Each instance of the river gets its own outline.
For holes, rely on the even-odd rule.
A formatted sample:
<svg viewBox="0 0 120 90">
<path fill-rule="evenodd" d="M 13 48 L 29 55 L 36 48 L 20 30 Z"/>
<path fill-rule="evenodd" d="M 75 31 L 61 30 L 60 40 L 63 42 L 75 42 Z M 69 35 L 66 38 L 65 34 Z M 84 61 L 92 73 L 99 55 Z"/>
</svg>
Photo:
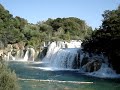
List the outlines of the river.
<svg viewBox="0 0 120 90">
<path fill-rule="evenodd" d="M 120 90 L 120 80 L 118 79 L 111 79 L 99 78 L 83 75 L 85 74 L 78 73 L 80 72 L 76 69 L 77 70 L 54 70 L 51 68 L 46 67 L 46 64 L 41 62 L 25 62 L 13 61 L 9 61 L 8 64 L 9 67 L 16 72 L 18 79 L 19 77 L 19 82 L 21 89 L 22 90 Z"/>
</svg>

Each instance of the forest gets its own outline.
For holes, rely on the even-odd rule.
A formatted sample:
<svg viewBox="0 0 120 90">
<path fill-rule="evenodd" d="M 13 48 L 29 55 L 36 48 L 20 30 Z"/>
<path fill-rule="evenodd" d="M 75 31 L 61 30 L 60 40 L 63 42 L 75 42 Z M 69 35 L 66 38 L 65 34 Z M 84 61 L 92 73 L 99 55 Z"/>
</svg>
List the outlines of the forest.
<svg viewBox="0 0 120 90">
<path fill-rule="evenodd" d="M 1 4 L 0 6 L 0 48 L 3 48 L 7 46 L 7 44 L 12 44 L 16 43 L 23 42 L 36 48 L 41 47 L 39 46 L 43 44 L 43 42 L 51 41 L 62 40 L 68 40 L 66 41 L 73 40 L 77 40 L 81 39 L 82 40 L 87 36 L 88 36 L 92 33 L 92 29 L 91 27 L 87 25 L 85 21 L 75 17 L 62 18 L 58 18 L 54 19 L 48 18 L 48 20 L 44 21 L 38 21 L 38 23 L 36 24 L 29 23 L 27 20 L 18 16 L 13 17 L 13 15 L 9 13 L 9 11 L 5 9 Z"/>
</svg>

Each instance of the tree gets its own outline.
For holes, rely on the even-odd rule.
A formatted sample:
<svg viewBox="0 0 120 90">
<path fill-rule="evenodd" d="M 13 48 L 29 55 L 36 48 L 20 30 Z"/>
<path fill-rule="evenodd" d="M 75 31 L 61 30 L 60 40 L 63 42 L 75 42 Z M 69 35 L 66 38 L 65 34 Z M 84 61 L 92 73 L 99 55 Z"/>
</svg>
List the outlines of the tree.
<svg viewBox="0 0 120 90">
<path fill-rule="evenodd" d="M 1 58 L 0 56 L 0 90 L 19 90 L 19 87 L 16 75 L 14 72 L 15 71 L 12 71 L 9 69 L 8 68 Z"/>
<path fill-rule="evenodd" d="M 85 40 L 84 41 L 82 45 L 83 45 L 85 51 L 87 51 L 97 53 L 101 53 L 101 52 L 108 56 L 109 60 L 109 61 L 112 65 L 114 69 L 115 69 L 117 73 L 120 73 L 120 65 L 119 67 L 120 59 L 120 44 L 117 42 L 120 42 L 120 6 L 115 10 L 111 10 L 113 11 L 107 10 L 105 11 L 103 15 L 103 18 L 105 19 L 103 19 L 101 27 L 97 30 L 96 30 L 92 33 L 91 37 L 90 37 Z"/>
</svg>

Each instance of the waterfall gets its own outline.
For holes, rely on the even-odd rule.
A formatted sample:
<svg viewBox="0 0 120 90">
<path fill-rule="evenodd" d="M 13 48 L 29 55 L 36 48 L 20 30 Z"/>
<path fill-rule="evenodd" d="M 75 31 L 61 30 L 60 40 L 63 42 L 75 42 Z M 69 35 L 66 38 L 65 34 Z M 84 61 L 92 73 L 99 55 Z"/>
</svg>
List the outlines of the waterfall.
<svg viewBox="0 0 120 90">
<path fill-rule="evenodd" d="M 15 57 L 11 55 L 11 52 L 7 52 L 9 53 L 6 53 L 6 55 L 4 55 L 3 59 L 7 61 L 11 60 L 15 60 Z"/>
<path fill-rule="evenodd" d="M 108 65 L 104 63 L 102 63 L 101 68 L 97 71 L 90 73 L 86 74 L 88 75 L 95 76 L 95 77 L 108 78 L 113 78 L 120 77 L 120 75 L 116 74 L 116 73 L 112 68 L 108 67 Z"/>
<path fill-rule="evenodd" d="M 34 61 L 35 54 L 35 50 L 32 48 L 28 48 L 25 53 L 23 60 L 26 61 Z"/>
<path fill-rule="evenodd" d="M 51 60 L 51 59 L 55 53 L 56 55 L 57 51 L 58 53 L 60 49 L 67 48 L 81 48 L 81 43 L 83 42 L 79 41 L 73 40 L 69 42 L 55 41 L 53 42 L 49 45 L 47 53 L 43 61 L 47 61 Z"/>
<path fill-rule="evenodd" d="M 50 62 L 50 66 L 57 68 L 62 68 L 73 69 L 74 66 L 73 66 L 75 58 L 76 57 L 77 57 L 79 49 L 73 48 L 75 49 L 68 48 L 70 49 L 61 49 L 51 57 Z"/>
<path fill-rule="evenodd" d="M 25 53 L 25 55 L 23 59 L 23 61 L 28 61 L 28 55 L 29 51 L 27 50 Z"/>
<path fill-rule="evenodd" d="M 87 53 L 85 53 L 81 51 L 80 56 L 80 68 L 79 73 L 85 73 L 83 74 L 96 77 L 105 78 L 120 78 L 120 75 L 118 74 L 116 74 L 115 70 L 111 69 L 113 68 L 111 67 L 109 61 L 108 63 L 108 58 L 101 53 L 102 54 L 96 54 L 90 53 L 90 54 L 86 52 Z"/>
<path fill-rule="evenodd" d="M 11 51 L 6 51 L 6 53 L 2 55 L 2 58 L 7 61 L 34 61 L 36 55 L 37 56 L 36 54 L 35 56 L 36 53 L 34 49 L 32 48 L 26 48 L 28 49 L 18 50 L 20 49 L 17 50 L 11 49 Z"/>
<path fill-rule="evenodd" d="M 60 69 L 73 69 L 74 65 L 75 62 L 76 64 L 77 60 L 76 59 L 76 63 L 75 60 L 77 56 L 78 58 L 78 54 L 80 53 L 78 53 L 80 50 L 81 45 L 81 41 L 77 41 L 73 40 L 69 42 L 56 41 L 58 42 L 53 42 L 49 45 L 47 53 L 44 59 L 43 58 L 43 62 L 45 62 L 49 63 L 49 67 L 52 67 Z"/>
</svg>

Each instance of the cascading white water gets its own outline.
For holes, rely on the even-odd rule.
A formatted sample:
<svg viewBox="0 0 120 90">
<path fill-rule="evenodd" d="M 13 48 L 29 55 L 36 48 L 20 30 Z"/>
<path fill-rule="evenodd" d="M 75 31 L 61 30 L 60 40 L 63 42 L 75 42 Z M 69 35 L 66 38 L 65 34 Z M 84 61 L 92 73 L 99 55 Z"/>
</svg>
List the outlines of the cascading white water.
<svg viewBox="0 0 120 90">
<path fill-rule="evenodd" d="M 83 60 L 84 57 L 86 58 L 87 57 L 88 58 L 88 62 L 82 66 L 80 66 L 80 69 L 79 72 L 81 73 L 85 73 L 83 74 L 96 77 L 105 78 L 120 78 L 120 75 L 118 74 L 116 74 L 115 70 L 111 69 L 113 68 L 109 66 L 108 58 L 102 54 L 102 53 L 98 55 L 99 54 L 92 54 L 91 52 L 92 56 L 91 58 L 88 53 L 83 53 L 81 50 L 81 52 L 80 55 L 81 53 L 80 58 L 80 65 L 81 65 L 82 61 L 84 62 L 84 58 Z M 96 71 L 92 70 L 94 71 L 90 72 L 91 67 L 93 67 L 93 69 L 99 66 L 100 65 L 100 68 Z M 96 61 L 98 61 L 97 65 L 98 63 L 99 65 L 98 66 L 94 66 L 96 65 L 95 62 Z"/>
<path fill-rule="evenodd" d="M 53 67 L 57 68 L 61 68 L 66 69 L 64 68 L 71 69 L 72 69 L 75 58 L 76 56 L 77 58 L 79 49 L 75 48 L 74 49 L 70 48 L 68 49 L 59 49 L 59 51 L 52 56 L 50 61 L 50 65 Z"/>
<path fill-rule="evenodd" d="M 116 73 L 112 68 L 108 67 L 108 65 L 104 63 L 103 62 L 101 68 L 97 71 L 89 73 L 86 74 L 88 75 L 95 76 L 95 77 L 108 78 L 113 78 L 120 77 L 120 75 L 116 74 Z"/>
<path fill-rule="evenodd" d="M 75 58 L 77 57 L 79 53 L 78 53 L 80 49 L 81 45 L 81 41 L 77 41 L 73 40 L 69 42 L 56 41 L 58 42 L 52 42 L 48 48 L 48 51 L 44 59 L 43 60 L 44 62 L 48 62 L 50 67 L 52 67 L 60 69 L 72 69 Z"/>
<path fill-rule="evenodd" d="M 23 60 L 24 61 L 28 61 L 28 56 L 29 52 L 28 49 L 25 53 Z"/>
<path fill-rule="evenodd" d="M 11 55 L 11 52 L 8 52 L 7 55 L 4 55 L 3 59 L 7 61 L 11 60 L 15 60 L 15 57 Z"/>
<path fill-rule="evenodd" d="M 25 53 L 23 60 L 26 61 L 34 61 L 35 54 L 35 50 L 32 48 L 28 48 L 26 52 Z"/>
<path fill-rule="evenodd" d="M 35 57 L 35 50 L 32 48 L 27 48 L 25 52 L 23 51 L 25 50 L 20 50 L 16 51 L 16 53 L 15 54 L 11 53 L 15 51 L 13 50 L 12 50 L 6 53 L 3 57 L 4 60 L 9 61 L 34 61 Z"/>
</svg>

